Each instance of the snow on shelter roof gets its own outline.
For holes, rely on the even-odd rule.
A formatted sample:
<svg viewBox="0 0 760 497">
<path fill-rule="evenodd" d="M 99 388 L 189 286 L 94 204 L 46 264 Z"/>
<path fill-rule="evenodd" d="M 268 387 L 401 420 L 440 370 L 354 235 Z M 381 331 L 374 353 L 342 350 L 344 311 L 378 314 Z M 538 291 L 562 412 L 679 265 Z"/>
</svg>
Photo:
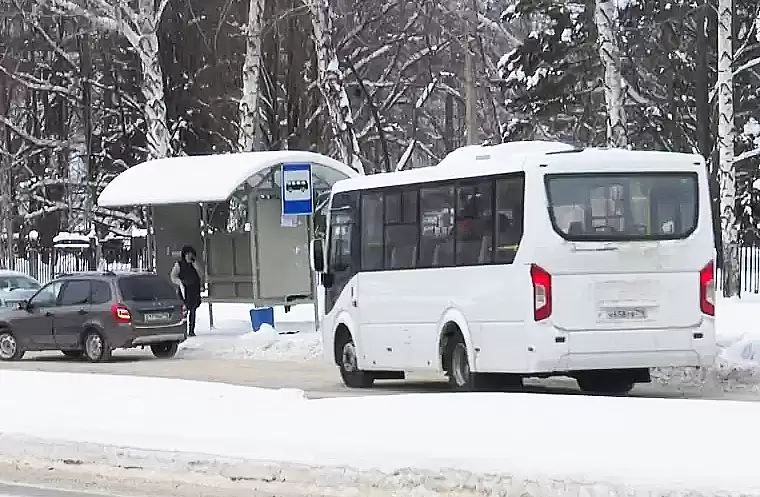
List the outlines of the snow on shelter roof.
<svg viewBox="0 0 760 497">
<path fill-rule="evenodd" d="M 357 172 L 337 160 L 314 152 L 284 150 L 165 158 L 145 162 L 132 167 L 121 173 L 108 184 L 98 198 L 98 205 L 106 207 L 144 206 L 209 202 L 222 202 L 228 199 L 238 187 L 248 181 L 254 186 L 259 182 L 254 180 L 257 175 L 262 179 L 271 168 L 286 163 L 311 163 L 315 183 L 319 180 L 330 185 L 339 180 L 357 176 Z"/>
</svg>

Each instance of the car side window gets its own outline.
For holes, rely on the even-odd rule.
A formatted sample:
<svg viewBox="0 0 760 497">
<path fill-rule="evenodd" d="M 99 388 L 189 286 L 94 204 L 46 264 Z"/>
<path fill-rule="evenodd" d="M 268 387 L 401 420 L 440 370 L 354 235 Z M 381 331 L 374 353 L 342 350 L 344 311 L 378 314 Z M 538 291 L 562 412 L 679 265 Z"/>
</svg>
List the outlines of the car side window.
<svg viewBox="0 0 760 497">
<path fill-rule="evenodd" d="M 90 282 L 86 280 L 75 280 L 67 282 L 63 289 L 63 292 L 61 296 L 59 305 L 64 306 L 69 306 L 86 304 L 90 302 Z"/>
<path fill-rule="evenodd" d="M 106 281 L 94 280 L 91 283 L 91 303 L 95 305 L 108 303 L 111 299 L 112 295 L 110 286 Z"/>
<path fill-rule="evenodd" d="M 63 283 L 59 281 L 50 283 L 42 288 L 38 293 L 33 296 L 30 302 L 34 307 L 39 307 L 43 308 L 56 306 Z"/>
</svg>

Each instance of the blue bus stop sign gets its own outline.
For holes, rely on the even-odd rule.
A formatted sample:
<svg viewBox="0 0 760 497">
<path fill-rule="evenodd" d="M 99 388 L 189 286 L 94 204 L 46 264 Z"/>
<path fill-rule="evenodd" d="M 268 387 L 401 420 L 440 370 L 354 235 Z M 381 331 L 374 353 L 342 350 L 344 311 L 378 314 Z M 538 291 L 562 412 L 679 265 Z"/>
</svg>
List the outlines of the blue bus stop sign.
<svg viewBox="0 0 760 497">
<path fill-rule="evenodd" d="M 313 213 L 313 193 L 311 164 L 307 163 L 299 164 L 283 164 L 281 185 L 282 211 L 282 215 L 309 215 Z"/>
</svg>

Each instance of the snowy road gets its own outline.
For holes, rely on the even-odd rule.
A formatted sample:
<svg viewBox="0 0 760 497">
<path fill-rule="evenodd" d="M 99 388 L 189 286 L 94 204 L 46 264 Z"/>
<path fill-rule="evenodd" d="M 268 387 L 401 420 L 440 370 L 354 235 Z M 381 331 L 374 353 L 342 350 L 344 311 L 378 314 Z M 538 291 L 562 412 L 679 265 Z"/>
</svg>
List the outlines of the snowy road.
<svg viewBox="0 0 760 497">
<path fill-rule="evenodd" d="M 0 497 L 111 497 L 111 494 L 103 494 L 69 491 L 65 491 L 47 488 L 30 486 L 5 484 L 0 483 Z"/>
<path fill-rule="evenodd" d="M 448 388 L 442 376 L 423 374 L 410 375 L 405 382 L 378 382 L 374 388 L 367 390 L 349 390 L 341 384 L 337 369 L 317 360 L 303 362 L 242 359 L 177 358 L 170 360 L 157 360 L 144 350 L 116 351 L 113 363 L 93 364 L 64 358 L 60 353 L 29 354 L 24 361 L 12 363 L 0 363 L 0 368 L 8 369 L 62 372 L 83 372 L 172 378 L 221 382 L 230 384 L 268 388 L 299 388 L 312 398 L 410 393 L 447 392 Z M 721 399 L 727 400 L 760 401 L 760 392 L 748 388 L 728 390 L 715 387 L 702 389 L 674 380 L 665 385 L 655 383 L 637 386 L 631 395 L 641 397 Z M 529 380 L 526 390 L 532 392 L 567 394 L 581 394 L 573 380 L 559 378 L 545 381 Z"/>
</svg>

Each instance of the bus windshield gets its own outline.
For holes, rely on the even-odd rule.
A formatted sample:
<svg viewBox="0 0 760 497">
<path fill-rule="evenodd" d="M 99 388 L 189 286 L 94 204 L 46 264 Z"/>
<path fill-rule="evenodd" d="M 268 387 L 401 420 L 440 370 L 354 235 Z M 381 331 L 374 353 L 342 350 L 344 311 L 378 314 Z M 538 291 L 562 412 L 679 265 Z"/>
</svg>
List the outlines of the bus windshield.
<svg viewBox="0 0 760 497">
<path fill-rule="evenodd" d="M 698 185 L 696 173 L 654 173 L 557 174 L 545 176 L 550 215 L 555 231 L 567 241 L 606 241 L 663 240 L 682 239 L 688 237 L 696 228 L 698 216 Z"/>
</svg>

